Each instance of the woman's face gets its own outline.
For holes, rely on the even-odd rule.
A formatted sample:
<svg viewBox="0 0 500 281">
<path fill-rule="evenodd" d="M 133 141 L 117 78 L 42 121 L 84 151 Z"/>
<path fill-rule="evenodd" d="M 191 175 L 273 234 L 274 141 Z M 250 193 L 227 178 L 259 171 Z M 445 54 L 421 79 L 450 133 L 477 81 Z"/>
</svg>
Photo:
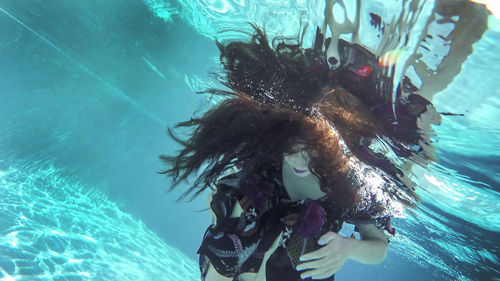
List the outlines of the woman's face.
<svg viewBox="0 0 500 281">
<path fill-rule="evenodd" d="M 305 177 L 311 174 L 309 167 L 310 158 L 307 152 L 306 151 L 301 149 L 297 152 L 292 154 L 285 154 L 284 157 L 284 161 L 288 163 L 292 168 L 293 171 L 296 176 L 301 177 Z"/>
</svg>

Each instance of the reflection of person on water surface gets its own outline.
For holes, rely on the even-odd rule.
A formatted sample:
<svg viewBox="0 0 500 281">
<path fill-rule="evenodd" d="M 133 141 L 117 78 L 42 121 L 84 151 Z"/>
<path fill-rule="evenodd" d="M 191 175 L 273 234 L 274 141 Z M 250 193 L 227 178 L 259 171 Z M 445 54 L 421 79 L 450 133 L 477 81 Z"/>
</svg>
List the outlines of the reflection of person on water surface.
<svg viewBox="0 0 500 281">
<path fill-rule="evenodd" d="M 171 168 L 163 173 L 173 177 L 175 186 L 206 165 L 190 189 L 181 198 L 193 192 L 195 197 L 210 187 L 209 206 L 213 221 L 206 231 L 199 249 L 202 280 L 301 280 L 306 278 L 332 280 L 348 258 L 369 265 L 384 261 L 390 236 L 396 232 L 389 222 L 392 216 L 401 214 L 403 205 L 413 206 L 416 197 L 411 181 L 405 176 L 406 170 L 392 162 L 382 153 L 371 148 L 379 140 L 387 141 L 398 157 L 427 159 L 431 156 L 430 141 L 423 131 L 428 125 L 424 121 L 438 121 L 439 117 L 428 100 L 411 92 L 416 88 L 406 76 L 396 88 L 407 91 L 405 100 L 393 102 L 392 97 L 381 90 L 381 82 L 390 83 L 378 58 L 363 47 L 340 40 L 327 39 L 318 28 L 312 49 L 278 40 L 269 41 L 259 27 L 249 42 L 233 42 L 219 45 L 224 73 L 220 78 L 229 91 L 211 89 L 207 93 L 227 98 L 201 116 L 176 125 L 194 129 L 187 141 L 181 140 L 170 131 L 171 136 L 184 147 L 177 156 L 160 156 Z M 354 224 L 360 238 L 342 236 L 338 234 L 344 222 Z M 334 53 L 330 47 L 333 41 L 336 46 Z"/>
</svg>

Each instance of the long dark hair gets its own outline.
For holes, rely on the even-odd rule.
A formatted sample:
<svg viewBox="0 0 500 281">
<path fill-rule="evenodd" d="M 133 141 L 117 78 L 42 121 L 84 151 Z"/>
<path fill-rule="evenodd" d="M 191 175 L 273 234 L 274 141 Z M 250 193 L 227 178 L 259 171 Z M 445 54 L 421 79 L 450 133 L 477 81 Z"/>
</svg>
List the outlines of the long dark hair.
<svg viewBox="0 0 500 281">
<path fill-rule="evenodd" d="M 204 94 L 223 96 L 225 100 L 216 105 L 202 116 L 177 124 L 175 128 L 193 128 L 189 138 L 185 140 L 177 137 L 170 128 L 168 134 L 183 147 L 177 155 L 160 155 L 161 160 L 171 168 L 162 172 L 173 179 L 172 189 L 202 168 L 201 173 L 189 189 L 180 196 L 179 201 L 192 193 L 192 199 L 214 184 L 227 169 L 235 165 L 256 168 L 267 162 L 280 163 L 284 154 L 294 152 L 298 143 L 310 154 L 310 169 L 319 177 L 321 190 L 348 206 L 355 203 L 358 199 L 348 175 L 348 160 L 331 126 L 335 125 L 348 146 L 363 160 L 366 150 L 361 144 L 363 138 L 374 138 L 383 126 L 383 120 L 379 120 L 360 99 L 335 83 L 335 72 L 329 69 L 324 50 L 324 38 L 318 32 L 313 48 L 302 48 L 300 44 L 290 44 L 278 39 L 269 42 L 263 31 L 255 26 L 256 32 L 249 42 L 232 42 L 226 45 L 216 42 L 221 52 L 220 59 L 224 71 L 217 79 L 231 90 L 209 89 Z M 395 178 L 401 171 L 388 161 L 370 163 L 376 165 Z M 370 155 L 365 157 L 368 161 L 374 157 Z"/>
<path fill-rule="evenodd" d="M 314 119 L 303 114 L 287 108 L 277 108 L 272 105 L 264 104 L 244 96 L 237 96 L 222 102 L 209 111 L 202 117 L 179 123 L 176 127 L 194 127 L 194 131 L 188 140 L 182 140 L 177 137 L 169 129 L 170 136 L 184 147 L 177 156 L 159 156 L 166 163 L 173 167 L 163 173 L 173 177 L 174 183 L 171 189 L 177 184 L 199 169 L 204 164 L 208 164 L 190 189 L 183 194 L 181 199 L 198 188 L 193 198 L 214 183 L 217 179 L 229 166 L 236 165 L 257 168 L 269 161 L 279 163 L 284 153 L 294 153 L 295 147 L 297 143 L 303 144 L 311 157 L 310 167 L 319 177 L 322 190 L 345 202 L 353 200 L 352 188 L 347 179 L 347 159 L 344 155 L 338 141 L 338 137 L 333 133 L 325 120 Z"/>
</svg>

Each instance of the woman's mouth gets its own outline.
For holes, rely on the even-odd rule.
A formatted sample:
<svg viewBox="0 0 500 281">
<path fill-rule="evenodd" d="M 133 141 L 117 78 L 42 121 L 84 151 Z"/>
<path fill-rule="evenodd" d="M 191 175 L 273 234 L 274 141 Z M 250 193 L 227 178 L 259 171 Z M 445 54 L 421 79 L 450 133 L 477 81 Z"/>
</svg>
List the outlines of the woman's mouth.
<svg viewBox="0 0 500 281">
<path fill-rule="evenodd" d="M 293 166 L 293 171 L 298 174 L 302 174 L 308 171 L 306 170 L 298 169 L 294 167 Z"/>
</svg>

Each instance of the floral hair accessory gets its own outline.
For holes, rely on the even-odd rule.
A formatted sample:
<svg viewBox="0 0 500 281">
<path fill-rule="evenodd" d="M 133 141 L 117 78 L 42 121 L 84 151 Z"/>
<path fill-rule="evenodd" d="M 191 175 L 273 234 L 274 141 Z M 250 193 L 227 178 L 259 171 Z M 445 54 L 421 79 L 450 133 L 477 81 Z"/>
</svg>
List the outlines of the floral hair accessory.
<svg viewBox="0 0 500 281">
<path fill-rule="evenodd" d="M 300 235 L 305 238 L 311 238 L 318 234 L 323 226 L 326 214 L 324 209 L 320 205 L 314 201 L 310 199 L 306 198 L 303 202 L 303 206 L 300 212 L 296 223 L 294 229 Z"/>
</svg>

